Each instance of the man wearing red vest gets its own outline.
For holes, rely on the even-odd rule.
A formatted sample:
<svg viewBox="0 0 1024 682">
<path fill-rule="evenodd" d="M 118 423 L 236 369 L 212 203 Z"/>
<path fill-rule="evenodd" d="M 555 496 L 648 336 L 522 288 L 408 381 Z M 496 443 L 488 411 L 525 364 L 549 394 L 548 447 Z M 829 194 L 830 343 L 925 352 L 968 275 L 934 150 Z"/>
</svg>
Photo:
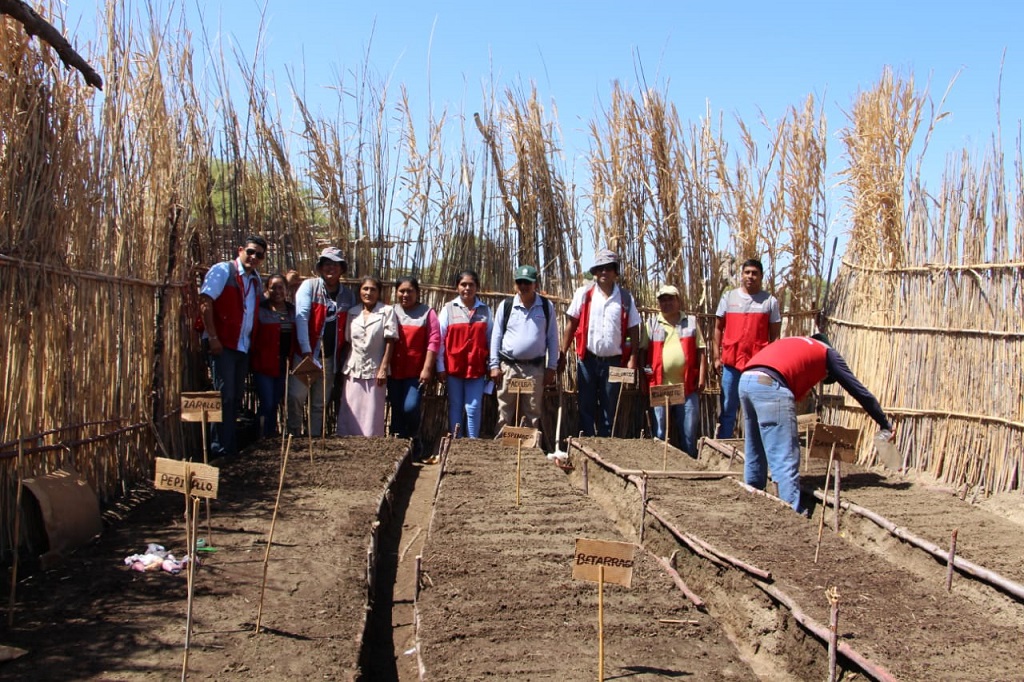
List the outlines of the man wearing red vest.
<svg viewBox="0 0 1024 682">
<path fill-rule="evenodd" d="M 636 370 L 639 345 L 638 331 L 641 320 L 632 295 L 617 284 L 619 273 L 619 259 L 617 254 L 608 249 L 601 249 L 596 255 L 595 264 L 589 269 L 595 281 L 577 289 L 567 311 L 568 320 L 562 339 L 559 358 L 559 368 L 564 367 L 565 356 L 571 343 L 575 341 L 577 360 L 579 399 L 578 403 L 580 427 L 585 436 L 611 436 L 612 417 L 619 394 L 619 384 L 608 382 L 609 367 L 620 367 L 624 364 L 630 369 Z"/>
<path fill-rule="evenodd" d="M 296 376 L 289 377 L 288 387 L 288 432 L 294 436 L 301 435 L 307 397 L 310 405 L 309 434 L 315 438 L 323 434 L 325 404 L 333 389 L 340 351 L 344 341 L 344 331 L 349 309 L 356 304 L 355 296 L 350 289 L 341 284 L 341 277 L 346 273 L 347 265 L 340 248 L 330 246 L 323 249 L 318 259 L 316 267 L 318 277 L 308 278 L 301 283 L 296 293 L 295 341 L 292 362 L 293 369 L 306 358 L 311 358 L 322 368 L 309 385 Z"/>
<path fill-rule="evenodd" d="M 678 289 L 671 285 L 663 285 L 656 291 L 660 312 L 657 318 L 651 321 L 648 333 L 647 365 L 645 371 L 652 386 L 684 384 L 685 403 L 670 406 L 667 415 L 664 405 L 653 405 L 655 418 L 655 438 L 665 439 L 669 421 L 675 426 L 682 442 L 684 451 L 693 458 L 697 457 L 697 440 L 699 433 L 699 393 L 704 387 L 706 376 L 705 361 L 705 344 L 694 316 L 684 316 L 681 311 L 681 301 Z"/>
<path fill-rule="evenodd" d="M 207 273 L 200 291 L 200 307 L 204 328 L 204 340 L 208 350 L 213 386 L 222 393 L 222 422 L 211 424 L 210 452 L 213 457 L 237 455 L 236 423 L 249 367 L 248 358 L 251 342 L 258 321 L 256 315 L 262 293 L 262 284 L 257 270 L 266 257 L 267 242 L 259 236 L 248 236 L 244 247 L 238 247 L 236 259 L 215 264 Z"/>
<path fill-rule="evenodd" d="M 823 333 L 809 337 L 789 337 L 773 342 L 749 360 L 739 382 L 739 392 L 745 420 L 745 482 L 763 491 L 767 483 L 768 469 L 778 485 L 779 497 L 791 505 L 799 514 L 804 512 L 800 497 L 799 470 L 799 444 L 795 405 L 819 382 L 837 382 L 854 397 L 883 430 L 890 432 L 891 440 L 893 428 L 875 397 L 855 377 L 840 354 L 831 347 Z"/>
<path fill-rule="evenodd" d="M 770 343 L 778 339 L 781 332 L 781 317 L 779 304 L 776 298 L 762 289 L 763 265 L 758 259 L 749 259 L 742 264 L 742 286 L 724 293 L 716 312 L 716 324 L 714 332 L 715 367 L 722 375 L 722 396 L 721 413 L 717 438 L 732 438 L 739 404 L 738 387 L 740 376 L 750 358 Z"/>
</svg>

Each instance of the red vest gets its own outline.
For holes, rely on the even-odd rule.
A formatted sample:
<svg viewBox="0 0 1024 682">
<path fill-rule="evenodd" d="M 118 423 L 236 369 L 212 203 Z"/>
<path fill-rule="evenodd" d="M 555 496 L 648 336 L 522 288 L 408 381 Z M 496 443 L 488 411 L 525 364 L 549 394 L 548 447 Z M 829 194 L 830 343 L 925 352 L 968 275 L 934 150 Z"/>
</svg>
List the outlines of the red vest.
<svg viewBox="0 0 1024 682">
<path fill-rule="evenodd" d="M 734 289 L 727 294 L 727 308 L 724 317 L 725 326 L 722 339 L 722 364 L 744 370 L 752 357 L 769 344 L 770 332 L 770 310 L 751 312 L 746 312 L 740 305 L 741 289 Z"/>
<path fill-rule="evenodd" d="M 482 310 L 486 311 L 486 306 L 481 305 L 474 309 L 471 318 L 467 319 L 467 309 L 450 302 L 446 304 L 448 325 L 445 332 L 444 342 L 445 348 L 445 367 L 448 374 L 459 379 L 473 379 L 485 376 L 489 352 L 489 341 L 487 333 L 487 314 L 477 314 Z"/>
<path fill-rule="evenodd" d="M 688 315 L 686 326 L 681 328 L 678 324 L 676 328 L 686 361 L 684 373 L 684 390 L 687 396 L 697 390 L 699 383 L 699 371 L 696 318 Z M 649 347 L 651 356 L 650 363 L 653 373 L 649 385 L 661 385 L 663 381 L 663 361 L 662 354 L 667 334 L 661 323 L 656 319 L 652 322 L 649 332 Z"/>
<path fill-rule="evenodd" d="M 254 334 L 250 351 L 250 367 L 253 372 L 272 377 L 279 377 L 281 370 L 281 324 L 278 317 L 266 305 L 260 304 L 258 311 L 259 326 Z M 294 311 L 289 309 L 292 318 L 294 321 Z"/>
<path fill-rule="evenodd" d="M 408 379 L 418 377 L 423 369 L 429 340 L 429 329 L 428 320 L 430 309 L 426 304 L 419 304 L 409 313 L 400 305 L 393 306 L 399 329 L 399 336 L 395 345 L 391 365 L 391 379 Z"/>
<path fill-rule="evenodd" d="M 587 339 L 589 327 L 590 308 L 596 283 L 592 283 L 587 286 L 581 308 L 579 322 L 574 337 L 577 356 L 582 360 L 587 352 Z M 627 337 L 629 310 L 632 300 L 630 294 L 623 288 L 619 286 L 620 294 L 621 321 L 622 359 L 623 366 L 627 363 L 632 353 L 631 345 Z"/>
<path fill-rule="evenodd" d="M 231 275 L 227 279 L 220 295 L 212 301 L 213 316 L 216 335 L 224 347 L 237 350 L 239 343 L 243 321 L 244 305 L 245 283 L 242 276 L 237 273 L 235 262 L 231 261 Z M 254 335 L 258 326 L 258 316 L 254 314 L 253 327 L 250 334 Z M 253 285 L 259 292 L 260 284 L 258 277 Z"/>
<path fill-rule="evenodd" d="M 828 349 L 826 345 L 807 337 L 787 337 L 773 342 L 758 353 L 746 364 L 749 369 L 761 366 L 770 368 L 777 372 L 784 380 L 797 401 L 801 400 L 813 387 L 827 376 L 826 358 Z"/>
</svg>

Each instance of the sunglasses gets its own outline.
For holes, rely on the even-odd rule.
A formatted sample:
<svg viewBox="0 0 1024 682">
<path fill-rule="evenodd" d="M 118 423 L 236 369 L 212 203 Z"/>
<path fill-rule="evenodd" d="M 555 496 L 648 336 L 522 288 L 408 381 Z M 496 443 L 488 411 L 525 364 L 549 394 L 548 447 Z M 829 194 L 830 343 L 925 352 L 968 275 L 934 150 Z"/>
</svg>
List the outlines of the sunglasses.
<svg viewBox="0 0 1024 682">
<path fill-rule="evenodd" d="M 245 253 L 250 256 L 254 256 L 259 259 L 264 259 L 266 255 L 264 251 L 255 249 L 250 247 L 245 249 Z"/>
</svg>

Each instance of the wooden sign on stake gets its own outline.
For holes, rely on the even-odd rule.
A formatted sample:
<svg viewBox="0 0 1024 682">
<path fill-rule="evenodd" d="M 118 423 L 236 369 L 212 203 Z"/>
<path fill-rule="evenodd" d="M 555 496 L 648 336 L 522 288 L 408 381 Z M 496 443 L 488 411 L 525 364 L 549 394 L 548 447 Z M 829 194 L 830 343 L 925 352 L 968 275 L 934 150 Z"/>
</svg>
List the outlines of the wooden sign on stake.
<svg viewBox="0 0 1024 682">
<path fill-rule="evenodd" d="M 222 422 L 222 400 L 220 391 L 211 391 L 209 392 L 181 392 L 181 420 L 189 422 Z"/>
<path fill-rule="evenodd" d="M 575 542 L 575 549 L 572 574 L 572 579 L 598 582 L 598 680 L 604 680 L 604 630 L 603 626 L 604 606 L 603 594 L 605 582 L 611 582 L 627 588 L 631 587 L 632 570 L 634 565 L 634 557 L 635 545 L 628 543 L 577 538 Z"/>
<path fill-rule="evenodd" d="M 291 373 L 294 376 L 299 379 L 308 386 L 312 384 L 316 378 L 323 375 L 323 368 L 316 363 L 311 356 L 307 356 L 299 364 L 295 366 Z"/>
<path fill-rule="evenodd" d="M 856 462 L 857 454 L 857 443 L 860 436 L 860 430 L 841 427 L 822 423 L 818 423 L 814 427 L 810 446 L 809 457 L 820 459 L 829 459 L 832 452 L 832 445 L 835 445 L 834 456 L 837 461 L 851 463 Z"/>
<path fill-rule="evenodd" d="M 667 385 L 655 385 L 650 387 L 650 401 L 652 406 L 662 406 L 666 404 L 671 405 L 684 404 L 686 398 L 684 385 L 680 384 L 671 384 Z"/>
<path fill-rule="evenodd" d="M 156 470 L 154 484 L 157 489 L 176 491 L 196 497 L 216 499 L 218 494 L 219 480 L 219 469 L 208 465 L 157 457 L 156 462 Z"/>
<path fill-rule="evenodd" d="M 533 393 L 535 389 L 535 381 L 531 378 L 510 378 L 508 381 L 508 389 L 513 392 L 520 393 Z"/>
<path fill-rule="evenodd" d="M 608 367 L 608 379 L 609 383 L 616 383 L 635 384 L 636 380 L 636 370 L 622 367 Z"/>
<path fill-rule="evenodd" d="M 502 430 L 500 438 L 500 443 L 507 446 L 518 447 L 536 447 L 539 441 L 539 430 L 526 427 L 505 426 Z"/>
<path fill-rule="evenodd" d="M 630 543 L 576 538 L 572 574 L 573 580 L 599 581 L 599 568 L 603 568 L 604 581 L 630 588 L 634 561 L 635 544 Z"/>
</svg>

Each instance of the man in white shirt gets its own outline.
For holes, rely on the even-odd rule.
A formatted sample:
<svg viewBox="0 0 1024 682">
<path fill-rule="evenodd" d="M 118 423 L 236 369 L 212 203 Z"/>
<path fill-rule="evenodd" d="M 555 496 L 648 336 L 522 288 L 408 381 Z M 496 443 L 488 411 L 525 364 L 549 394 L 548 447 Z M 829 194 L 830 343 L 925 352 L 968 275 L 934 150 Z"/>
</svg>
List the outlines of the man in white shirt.
<svg viewBox="0 0 1024 682">
<path fill-rule="evenodd" d="M 640 317 L 633 296 L 617 284 L 619 273 L 619 259 L 616 253 L 608 249 L 602 249 L 597 253 L 594 265 L 589 269 L 595 280 L 576 290 L 567 312 L 568 318 L 560 349 L 559 368 L 564 367 L 565 357 L 571 343 L 576 341 L 578 400 L 580 428 L 585 436 L 611 436 L 612 419 L 619 393 L 619 383 L 608 382 L 609 368 L 625 366 L 634 371 L 637 367 Z"/>
</svg>

